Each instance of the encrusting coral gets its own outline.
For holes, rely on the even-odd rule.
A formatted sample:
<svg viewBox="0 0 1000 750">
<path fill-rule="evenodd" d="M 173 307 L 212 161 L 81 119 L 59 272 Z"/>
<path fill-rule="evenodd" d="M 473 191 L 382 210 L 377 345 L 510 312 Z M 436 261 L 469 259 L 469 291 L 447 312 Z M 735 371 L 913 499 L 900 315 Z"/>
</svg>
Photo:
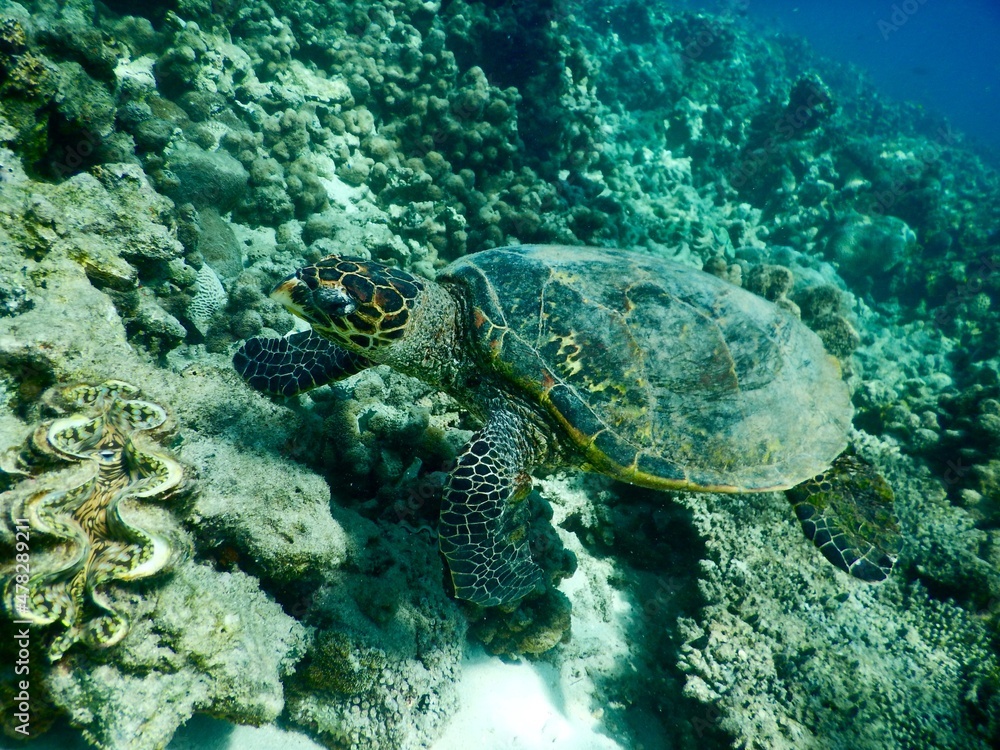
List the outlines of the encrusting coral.
<svg viewBox="0 0 1000 750">
<path fill-rule="evenodd" d="M 81 385 L 51 389 L 46 395 L 47 403 L 69 414 L 38 426 L 6 471 L 31 478 L 1 497 L 6 539 L 14 541 L 13 564 L 4 567 L 4 606 L 9 616 L 39 625 L 60 624 L 63 628 L 48 645 L 47 657 L 54 662 L 77 642 L 101 649 L 119 643 L 129 630 L 128 615 L 114 605 L 104 588 L 112 582 L 137 580 L 159 574 L 182 553 L 168 531 L 149 529 L 137 521 L 132 505 L 178 499 L 187 489 L 182 466 L 161 448 L 141 439 L 139 433 L 155 430 L 167 422 L 167 414 L 159 405 L 138 399 L 139 389 L 119 381 L 107 381 L 97 386 Z M 72 472 L 51 471 L 67 464 L 76 465 Z"/>
</svg>

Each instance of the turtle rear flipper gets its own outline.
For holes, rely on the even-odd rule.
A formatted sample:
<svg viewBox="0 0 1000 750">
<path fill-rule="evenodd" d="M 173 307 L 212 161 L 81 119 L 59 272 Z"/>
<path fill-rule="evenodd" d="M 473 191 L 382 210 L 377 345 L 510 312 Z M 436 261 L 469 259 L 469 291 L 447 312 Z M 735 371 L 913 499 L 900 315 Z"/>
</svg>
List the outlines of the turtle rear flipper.
<svg viewBox="0 0 1000 750">
<path fill-rule="evenodd" d="M 456 597 L 485 606 L 495 606 L 516 601 L 536 589 L 542 581 L 542 570 L 530 557 L 526 497 L 532 486 L 526 472 L 534 455 L 521 420 L 506 411 L 493 412 L 484 428 L 475 434 L 459 458 L 444 487 L 439 527 L 439 547 L 448 564 Z"/>
<path fill-rule="evenodd" d="M 274 395 L 291 396 L 348 377 L 370 366 L 370 362 L 362 356 L 342 348 L 328 341 L 310 329 L 281 338 L 258 337 L 247 340 L 234 355 L 233 364 L 239 375 L 254 389 Z"/>
<path fill-rule="evenodd" d="M 844 453 L 824 472 L 786 492 L 806 535 L 835 566 L 862 580 L 873 582 L 885 580 L 889 576 L 898 557 L 901 545 L 900 529 L 893 507 L 893 493 L 889 485 L 871 466 L 852 453 Z"/>
</svg>

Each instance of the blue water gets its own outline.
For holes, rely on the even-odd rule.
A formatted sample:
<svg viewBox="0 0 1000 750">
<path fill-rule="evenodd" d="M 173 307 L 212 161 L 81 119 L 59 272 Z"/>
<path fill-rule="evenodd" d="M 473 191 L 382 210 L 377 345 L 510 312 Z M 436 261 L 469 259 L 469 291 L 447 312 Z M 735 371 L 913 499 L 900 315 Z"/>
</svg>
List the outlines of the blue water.
<svg viewBox="0 0 1000 750">
<path fill-rule="evenodd" d="M 1000 0 L 842 0 L 819 2 L 804 0 L 721 0 L 686 3 L 687 7 L 743 15 L 748 23 L 805 37 L 816 51 L 830 58 L 864 67 L 881 91 L 892 98 L 918 102 L 930 112 L 945 116 L 955 129 L 967 134 L 970 145 L 977 145 L 1000 163 Z"/>
</svg>

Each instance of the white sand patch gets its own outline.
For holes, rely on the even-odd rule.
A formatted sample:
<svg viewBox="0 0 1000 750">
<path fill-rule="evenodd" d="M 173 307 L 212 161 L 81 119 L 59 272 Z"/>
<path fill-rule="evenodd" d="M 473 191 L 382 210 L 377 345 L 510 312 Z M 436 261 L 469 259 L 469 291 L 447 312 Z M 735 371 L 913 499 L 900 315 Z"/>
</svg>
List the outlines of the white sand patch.
<svg viewBox="0 0 1000 750">
<path fill-rule="evenodd" d="M 621 746 L 598 732 L 598 724 L 588 707 L 566 702 L 560 688 L 561 677 L 558 669 L 548 664 L 532 663 L 506 664 L 477 650 L 469 655 L 463 665 L 463 675 L 459 684 L 462 706 L 432 750 L 467 750 L 470 746 L 490 750 L 621 750 Z"/>
<path fill-rule="evenodd" d="M 536 750 L 622 750 L 622 746 L 602 733 L 603 702 L 595 681 L 617 674 L 632 659 L 626 630 L 633 613 L 632 603 L 608 582 L 615 579 L 612 562 L 592 557 L 574 535 L 564 531 L 557 525 L 573 512 L 585 512 L 591 500 L 583 488 L 583 478 L 576 473 L 552 477 L 539 482 L 541 494 L 553 501 L 554 523 L 565 546 L 577 555 L 578 571 L 560 586 L 573 603 L 572 641 L 558 646 L 551 662 L 505 663 L 474 648 L 467 653 L 458 690 L 463 703 L 440 739 L 430 750 Z"/>
</svg>

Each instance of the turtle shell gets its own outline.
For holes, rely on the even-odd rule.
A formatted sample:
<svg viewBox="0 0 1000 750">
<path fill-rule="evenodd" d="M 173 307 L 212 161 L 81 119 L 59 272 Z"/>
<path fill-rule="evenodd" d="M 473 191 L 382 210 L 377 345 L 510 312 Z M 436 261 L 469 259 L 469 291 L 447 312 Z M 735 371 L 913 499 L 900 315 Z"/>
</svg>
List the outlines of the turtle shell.
<svg viewBox="0 0 1000 750">
<path fill-rule="evenodd" d="M 625 481 L 656 488 L 737 492 L 787 489 L 823 471 L 845 449 L 853 408 L 837 361 L 825 352 L 819 337 L 792 315 L 768 301 L 703 271 L 645 255 L 617 250 L 551 246 L 516 246 L 478 252 L 453 263 L 437 278 L 467 299 L 468 329 L 485 367 L 494 369 L 517 391 L 536 401 L 564 433 L 555 439 L 579 452 L 581 465 Z"/>
</svg>

